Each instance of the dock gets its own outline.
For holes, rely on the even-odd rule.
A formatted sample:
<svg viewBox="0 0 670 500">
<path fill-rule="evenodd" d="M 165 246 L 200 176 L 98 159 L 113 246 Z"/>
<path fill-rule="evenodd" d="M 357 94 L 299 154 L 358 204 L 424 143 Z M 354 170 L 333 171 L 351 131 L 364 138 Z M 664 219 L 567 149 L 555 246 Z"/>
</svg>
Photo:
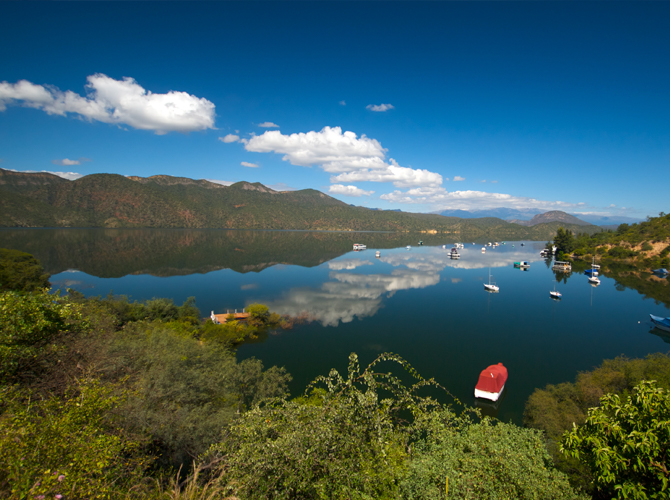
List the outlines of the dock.
<svg viewBox="0 0 670 500">
<path fill-rule="evenodd" d="M 239 312 L 236 310 L 232 311 L 228 311 L 224 314 L 215 314 L 213 310 L 211 313 L 210 318 L 215 324 L 223 324 L 227 322 L 230 315 L 233 314 L 235 320 L 243 320 L 248 318 L 251 315 L 243 309 L 243 311 Z"/>
</svg>

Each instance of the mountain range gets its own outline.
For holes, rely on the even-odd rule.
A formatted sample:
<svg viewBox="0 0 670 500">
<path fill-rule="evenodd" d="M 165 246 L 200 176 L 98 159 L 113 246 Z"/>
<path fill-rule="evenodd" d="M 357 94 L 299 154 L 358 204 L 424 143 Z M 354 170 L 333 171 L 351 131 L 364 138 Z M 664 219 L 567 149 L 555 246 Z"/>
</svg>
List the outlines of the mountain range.
<svg viewBox="0 0 670 500">
<path fill-rule="evenodd" d="M 494 217 L 468 219 L 444 215 L 371 210 L 363 207 L 354 207 L 313 189 L 279 192 L 257 183 L 239 182 L 228 187 L 207 181 L 161 175 L 149 177 L 126 177 L 114 174 L 94 174 L 72 181 L 47 173 L 24 173 L 0 169 L 0 227 L 108 227 L 280 229 L 311 230 L 339 230 L 418 231 L 469 235 L 468 238 L 495 234 L 497 239 L 550 239 L 559 226 L 576 231 L 597 232 L 597 227 L 553 220 L 526 227 Z"/>
<path fill-rule="evenodd" d="M 561 211 L 552 211 L 548 212 L 533 208 L 523 208 L 519 209 L 511 208 L 494 208 L 496 209 L 476 210 L 471 211 L 461 210 L 444 210 L 431 213 L 447 216 L 457 217 L 466 219 L 486 217 L 497 217 L 510 222 L 522 223 L 518 221 L 530 221 L 537 215 L 545 213 L 566 213 Z M 643 219 L 622 216 L 605 216 L 590 214 L 573 213 L 569 214 L 583 222 L 590 224 L 601 226 L 617 226 L 624 223 L 631 224 L 641 222 Z"/>
</svg>

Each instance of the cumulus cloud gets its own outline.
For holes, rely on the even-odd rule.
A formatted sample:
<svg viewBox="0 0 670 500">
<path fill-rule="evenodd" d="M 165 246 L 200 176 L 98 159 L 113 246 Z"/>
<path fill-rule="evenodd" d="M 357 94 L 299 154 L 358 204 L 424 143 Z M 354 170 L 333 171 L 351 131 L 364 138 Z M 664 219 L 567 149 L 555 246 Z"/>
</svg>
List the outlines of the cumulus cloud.
<svg viewBox="0 0 670 500">
<path fill-rule="evenodd" d="M 368 196 L 374 193 L 374 191 L 366 191 L 352 185 L 347 186 L 339 184 L 334 184 L 329 187 L 329 192 L 333 194 L 337 194 L 346 196 L 359 197 L 364 195 Z"/>
<path fill-rule="evenodd" d="M 83 177 L 83 175 L 75 172 L 66 172 L 54 171 L 40 170 L 42 171 L 30 170 L 20 171 L 12 169 L 7 169 L 14 172 L 33 173 L 47 173 L 58 176 L 65 179 L 70 180 L 75 180 Z"/>
<path fill-rule="evenodd" d="M 273 184 L 271 185 L 267 185 L 267 187 L 276 191 L 282 192 L 283 191 L 294 191 L 298 189 L 294 187 L 292 187 L 284 183 L 280 182 L 280 183 Z"/>
<path fill-rule="evenodd" d="M 535 208 L 547 211 L 552 210 L 574 210 L 585 205 L 583 202 L 577 203 L 571 203 L 560 201 L 552 201 L 538 200 L 533 198 L 516 196 L 502 193 L 492 193 L 481 191 L 474 191 L 470 190 L 449 192 L 441 187 L 419 187 L 404 191 L 396 190 L 391 193 L 381 195 L 380 198 L 394 203 L 417 204 L 429 204 L 437 210 L 454 209 L 460 209 L 464 210 L 498 208 L 506 207 L 513 208 Z"/>
<path fill-rule="evenodd" d="M 259 166 L 258 164 L 242 161 L 241 164 L 242 166 L 252 168 L 258 168 Z"/>
<path fill-rule="evenodd" d="M 240 137 L 238 135 L 232 134 L 227 134 L 227 135 L 223 137 L 219 137 L 218 141 L 219 140 L 225 143 L 232 143 L 240 141 Z"/>
<path fill-rule="evenodd" d="M 279 128 L 279 125 L 276 124 L 272 122 L 265 122 L 258 124 L 259 127 L 264 128 Z"/>
<path fill-rule="evenodd" d="M 206 180 L 213 183 L 222 185 L 227 186 L 229 186 L 233 184 L 234 183 L 233 181 L 229 181 L 213 179 L 204 179 Z"/>
<path fill-rule="evenodd" d="M 370 110 L 374 112 L 384 112 L 394 108 L 395 107 L 391 104 L 387 104 L 373 105 L 371 104 L 366 106 L 366 109 Z"/>
<path fill-rule="evenodd" d="M 382 182 L 391 182 L 397 187 L 404 187 L 428 185 L 439 185 L 443 182 L 441 175 L 425 170 L 419 170 L 401 166 L 392 158 L 387 162 L 385 158 L 387 151 L 379 142 L 364 135 L 358 137 L 354 132 L 344 131 L 339 127 L 324 127 L 320 132 L 314 131 L 285 135 L 278 131 L 268 131 L 259 136 L 253 136 L 244 144 L 247 150 L 253 152 L 273 152 L 284 155 L 283 160 L 295 165 L 309 167 L 317 165 L 328 173 L 337 174 L 331 177 L 331 182 L 336 183 L 365 181 Z"/>
<path fill-rule="evenodd" d="M 126 77 L 121 80 L 116 80 L 100 73 L 87 77 L 87 96 L 82 96 L 69 90 L 64 92 L 55 87 L 38 85 L 25 80 L 12 84 L 5 82 L 0 82 L 0 111 L 4 111 L 9 103 L 20 102 L 24 106 L 44 110 L 47 114 L 65 116 L 69 113 L 76 114 L 85 119 L 120 125 L 125 124 L 137 129 L 153 131 L 159 135 L 174 131 L 185 133 L 199 130 L 214 129 L 215 105 L 206 99 L 196 97 L 185 92 L 171 91 L 165 94 L 156 94 L 146 90 L 132 78 Z"/>
<path fill-rule="evenodd" d="M 83 157 L 76 160 L 71 160 L 67 158 L 66 158 L 59 160 L 52 160 L 52 163 L 56 165 L 63 166 L 67 166 L 80 165 L 81 163 L 91 161 L 89 158 L 83 158 Z"/>
<path fill-rule="evenodd" d="M 466 179 L 463 177 L 459 176 L 455 176 L 453 179 L 453 181 L 463 181 Z"/>
<path fill-rule="evenodd" d="M 345 100 L 341 100 L 340 102 L 339 100 L 339 104 L 342 106 L 346 106 L 346 104 Z"/>
</svg>

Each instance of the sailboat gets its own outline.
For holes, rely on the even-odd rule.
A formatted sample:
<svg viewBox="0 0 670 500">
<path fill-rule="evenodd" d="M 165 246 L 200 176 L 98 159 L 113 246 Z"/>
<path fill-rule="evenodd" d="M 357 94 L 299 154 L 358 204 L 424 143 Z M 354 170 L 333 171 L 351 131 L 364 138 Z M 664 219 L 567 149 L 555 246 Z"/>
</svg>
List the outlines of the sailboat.
<svg viewBox="0 0 670 500">
<path fill-rule="evenodd" d="M 491 276 L 490 267 L 489 269 L 489 282 L 487 285 L 485 282 L 484 287 L 485 289 L 490 292 L 499 292 L 499 288 L 500 287 L 496 286 L 495 282 L 491 283 Z"/>
<path fill-rule="evenodd" d="M 597 285 L 601 284 L 600 283 L 600 281 L 598 277 L 598 272 L 596 271 L 595 264 L 595 257 L 594 255 L 593 260 L 592 268 L 590 271 L 590 275 L 588 279 L 589 283 Z"/>
<path fill-rule="evenodd" d="M 562 294 L 558 291 L 556 290 L 555 283 L 554 284 L 554 290 L 549 292 L 551 297 L 551 298 L 560 300 L 562 298 Z"/>
</svg>

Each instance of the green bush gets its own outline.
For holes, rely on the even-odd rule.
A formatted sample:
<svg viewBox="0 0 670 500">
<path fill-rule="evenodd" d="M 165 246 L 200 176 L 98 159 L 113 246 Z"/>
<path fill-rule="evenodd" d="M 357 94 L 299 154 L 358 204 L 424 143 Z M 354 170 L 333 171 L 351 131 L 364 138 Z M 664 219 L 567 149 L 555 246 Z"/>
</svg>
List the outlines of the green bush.
<svg viewBox="0 0 670 500">
<path fill-rule="evenodd" d="M 65 398 L 26 398 L 7 385 L 0 390 L 0 402 L 3 412 L 0 422 L 0 494 L 6 499 L 53 498 L 60 494 L 65 498 L 120 499 L 131 497 L 130 487 L 138 484 L 150 460 L 139 453 L 140 443 L 121 432 L 110 418 L 121 401 L 111 388 L 100 384 L 95 380 L 84 379 L 68 391 Z M 143 497 L 137 492 L 137 498 Z"/>
<path fill-rule="evenodd" d="M 81 316 L 81 307 L 56 294 L 49 294 L 45 288 L 31 293 L 23 294 L 15 292 L 0 293 L 0 383 L 19 374 L 26 376 L 36 367 L 43 356 L 50 350 L 57 348 L 49 343 L 58 335 L 72 328 L 86 328 Z"/>
<path fill-rule="evenodd" d="M 431 420 L 426 437 L 416 444 L 413 458 L 409 463 L 409 470 L 401 482 L 400 497 L 407 499 L 434 499 L 457 498 L 488 499 L 569 499 L 586 498 L 575 493 L 565 475 L 555 469 L 545 447 L 541 433 L 531 429 L 523 429 L 517 426 L 485 419 L 480 424 L 464 419 L 456 419 L 448 414 L 436 414 Z"/>
<path fill-rule="evenodd" d="M 16 250 L 0 248 L 0 291 L 34 291 L 50 287 L 49 279 L 50 275 L 45 272 L 39 261 L 30 254 Z"/>
<path fill-rule="evenodd" d="M 283 368 L 273 367 L 264 371 L 260 360 L 250 359 L 237 363 L 234 355 L 216 344 L 203 343 L 174 331 L 168 324 L 136 322 L 128 325 L 112 339 L 104 355 L 102 367 L 111 380 L 117 380 L 129 374 L 133 390 L 123 405 L 124 420 L 126 427 L 151 439 L 162 455 L 163 465 L 188 466 L 193 458 L 204 451 L 220 437 L 221 429 L 239 413 L 264 398 L 284 395 L 289 377 Z"/>
<path fill-rule="evenodd" d="M 670 484 L 667 466 L 670 447 L 670 392 L 656 386 L 655 381 L 643 381 L 634 388 L 634 394 L 623 399 L 614 393 L 601 397 L 600 406 L 589 410 L 586 422 L 565 435 L 562 442 L 561 451 L 583 461 L 591 468 L 598 492 L 608 498 L 665 499 L 670 497 Z"/>
</svg>

